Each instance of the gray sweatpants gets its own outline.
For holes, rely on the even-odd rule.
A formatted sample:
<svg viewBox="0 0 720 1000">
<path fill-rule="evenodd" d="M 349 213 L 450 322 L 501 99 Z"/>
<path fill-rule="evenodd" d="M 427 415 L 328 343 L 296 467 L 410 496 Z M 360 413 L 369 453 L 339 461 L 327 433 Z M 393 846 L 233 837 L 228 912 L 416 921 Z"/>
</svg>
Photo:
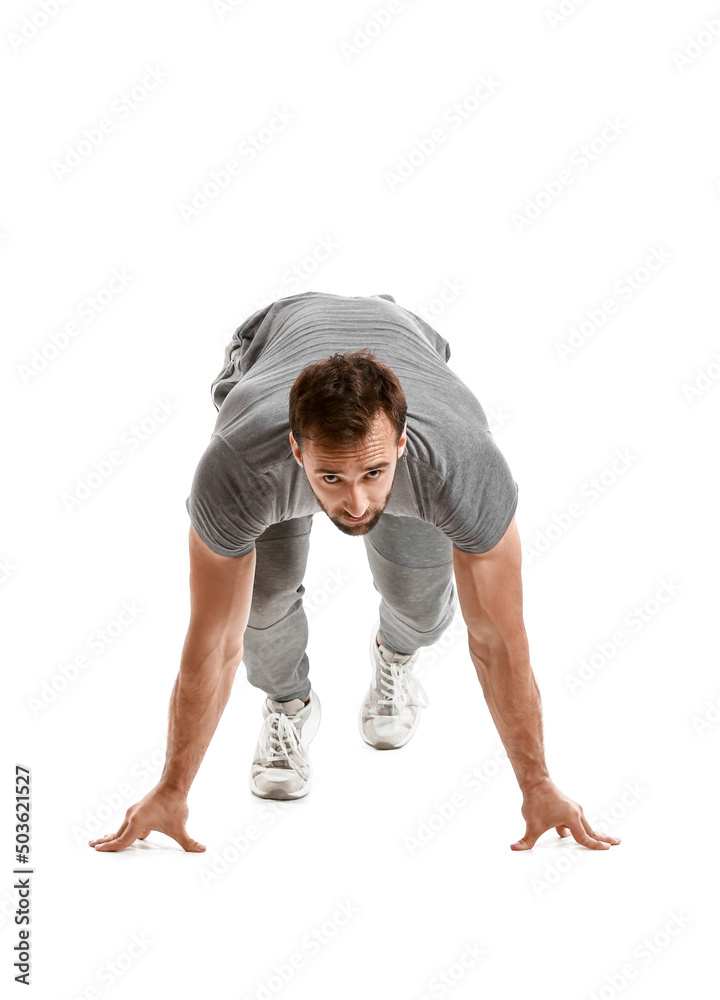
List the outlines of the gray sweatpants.
<svg viewBox="0 0 720 1000">
<path fill-rule="evenodd" d="M 311 691 L 307 651 L 308 621 L 303 607 L 304 577 L 308 554 L 313 514 L 270 525 L 256 540 L 256 570 L 249 620 L 244 637 L 243 657 L 249 682 L 277 701 L 305 699 Z M 452 543 L 437 527 L 418 518 L 383 514 L 374 528 L 363 538 L 376 591 L 381 595 L 379 614 L 381 639 L 388 648 L 398 653 L 414 653 L 417 648 L 434 644 L 453 620 L 457 605 L 453 576 Z"/>
</svg>

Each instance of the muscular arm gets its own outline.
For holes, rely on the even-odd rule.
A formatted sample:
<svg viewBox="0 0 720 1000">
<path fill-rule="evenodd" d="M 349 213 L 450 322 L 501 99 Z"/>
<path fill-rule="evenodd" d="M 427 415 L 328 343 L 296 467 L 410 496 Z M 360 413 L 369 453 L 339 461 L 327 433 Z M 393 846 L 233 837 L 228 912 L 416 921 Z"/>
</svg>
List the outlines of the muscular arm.
<svg viewBox="0 0 720 1000">
<path fill-rule="evenodd" d="M 242 657 L 242 639 L 248 622 L 257 552 L 235 559 L 214 554 L 201 540 L 192 526 L 190 532 L 190 563 L 191 617 L 182 653 L 179 671 L 170 699 L 168 740 L 165 767 L 158 783 L 187 795 L 227 703 L 236 671 Z"/>
<path fill-rule="evenodd" d="M 489 709 L 523 794 L 523 815 L 526 820 L 526 835 L 511 846 L 517 850 L 529 849 L 545 830 L 554 827 L 561 836 L 571 833 L 578 842 L 592 848 L 604 849 L 620 840 L 593 833 L 579 805 L 560 793 L 550 779 L 544 756 L 541 699 L 530 661 L 528 641 L 524 624 L 521 573 L 522 549 L 514 516 L 502 539 L 490 551 L 480 554 L 470 554 L 454 548 L 453 559 L 459 602 L 468 631 L 470 657 L 475 667 Z"/>
<path fill-rule="evenodd" d="M 159 783 L 139 802 L 128 809 L 124 822 L 116 833 L 91 841 L 90 846 L 100 851 L 121 850 L 155 830 L 167 833 L 188 851 L 203 851 L 204 847 L 188 835 L 185 826 L 188 814 L 187 795 L 227 703 L 236 671 L 243 654 L 243 636 L 247 625 L 252 597 L 256 555 L 255 550 L 240 558 L 229 558 L 213 553 L 190 527 L 190 560 L 191 615 L 178 673 L 170 699 L 166 761 Z"/>
<path fill-rule="evenodd" d="M 502 540 L 489 552 L 477 555 L 453 549 L 454 571 L 462 614 L 468 629 L 469 651 L 494 721 L 522 790 L 548 775 L 544 756 L 540 693 L 530 664 L 529 649 L 522 612 L 521 551 L 518 531 L 514 517 Z"/>
</svg>

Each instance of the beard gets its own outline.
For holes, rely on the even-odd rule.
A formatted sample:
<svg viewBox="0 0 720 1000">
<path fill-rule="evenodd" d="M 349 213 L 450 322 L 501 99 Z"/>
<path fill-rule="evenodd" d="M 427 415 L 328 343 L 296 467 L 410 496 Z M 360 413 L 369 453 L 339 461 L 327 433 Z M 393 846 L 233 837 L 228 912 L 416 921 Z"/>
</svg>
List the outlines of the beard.
<svg viewBox="0 0 720 1000">
<path fill-rule="evenodd" d="M 317 500 L 324 512 L 338 529 L 347 535 L 352 536 L 360 536 L 368 533 L 376 526 L 386 507 L 390 499 L 394 485 L 397 469 L 397 462 L 390 488 L 383 501 L 381 507 L 366 520 L 358 524 L 354 524 L 342 520 L 332 515 L 325 506 L 320 498 L 315 494 Z"/>
</svg>

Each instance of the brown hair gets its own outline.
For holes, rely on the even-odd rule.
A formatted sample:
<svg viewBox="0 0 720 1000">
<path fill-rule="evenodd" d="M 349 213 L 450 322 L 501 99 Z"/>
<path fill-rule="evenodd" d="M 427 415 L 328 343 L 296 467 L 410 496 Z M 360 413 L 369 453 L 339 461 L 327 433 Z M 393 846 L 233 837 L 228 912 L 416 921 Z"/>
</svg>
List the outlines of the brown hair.
<svg viewBox="0 0 720 1000">
<path fill-rule="evenodd" d="M 398 441 L 401 437 L 407 413 L 407 404 L 404 392 L 395 373 L 378 359 L 368 348 L 355 351 L 346 351 L 306 366 L 296 378 L 289 395 L 289 421 L 294 438 L 300 448 L 304 440 L 317 440 L 327 448 L 343 448 L 365 440 L 379 411 L 386 413 L 395 429 Z"/>
</svg>

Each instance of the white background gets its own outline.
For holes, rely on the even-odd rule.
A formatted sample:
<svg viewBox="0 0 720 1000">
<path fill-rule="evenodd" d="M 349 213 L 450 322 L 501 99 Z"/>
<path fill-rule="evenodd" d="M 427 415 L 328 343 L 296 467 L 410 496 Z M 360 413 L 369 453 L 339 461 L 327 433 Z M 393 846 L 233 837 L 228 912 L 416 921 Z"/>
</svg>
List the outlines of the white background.
<svg viewBox="0 0 720 1000">
<path fill-rule="evenodd" d="M 0 977 L 13 988 L 13 764 L 33 768 L 33 995 L 37 997 L 353 997 L 636 997 L 715 996 L 716 882 L 710 883 L 717 825 L 717 429 L 720 371 L 717 294 L 720 151 L 717 128 L 720 45 L 720 7 L 698 2 L 458 2 L 348 3 L 72 2 L 3 4 L 1 273 L 3 288 L 2 414 L 4 466 L 0 601 L 4 634 Z M 533 665 L 543 697 L 547 759 L 555 783 L 623 844 L 601 853 L 581 849 L 549 832 L 525 854 L 508 849 L 524 833 L 520 792 L 509 765 L 494 763 L 500 744 L 467 652 L 463 618 L 420 661 L 419 674 L 431 700 L 415 739 L 398 753 L 377 753 L 360 740 L 356 715 L 369 681 L 368 639 L 378 604 L 361 543 L 315 517 L 308 574 L 311 678 L 323 702 L 323 723 L 311 750 L 316 779 L 309 797 L 268 810 L 246 784 L 264 698 L 239 669 L 232 696 L 191 792 L 189 833 L 208 846 L 205 855 L 187 854 L 160 833 L 118 854 L 97 854 L 85 841 L 119 826 L 127 807 L 151 789 L 162 765 L 167 707 L 189 616 L 186 494 L 217 417 L 208 392 L 234 328 L 264 301 L 307 289 L 354 295 L 385 293 L 429 319 L 452 346 L 451 366 L 478 395 L 520 488 L 517 521 L 524 544 L 524 607 Z M 279 110 L 293 119 L 191 216 L 183 208 Z M 67 498 L 118 448 L 122 462 L 69 510 Z M 160 399 L 172 411 L 135 445 L 128 443 Z M 142 610 L 120 633 L 112 626 L 125 601 Z M 113 125 L 96 147 L 80 142 L 106 119 Z M 252 825 L 257 835 L 242 854 L 231 844 Z M 488 100 L 471 98 L 482 78 L 495 80 Z M 106 293 L 114 269 L 127 275 L 122 291 Z M 459 101 L 467 114 L 458 128 L 445 113 Z M 315 254 L 320 239 L 336 245 L 323 263 Z M 309 948 L 307 935 L 326 924 L 322 944 Z M 608 119 L 617 123 L 612 142 L 599 139 Z M 558 349 L 583 322 L 571 352 Z M 98 649 L 98 628 L 116 635 Z M 333 573 L 348 579 L 332 594 Z M 340 903 L 354 914 L 339 925 Z"/>
</svg>

